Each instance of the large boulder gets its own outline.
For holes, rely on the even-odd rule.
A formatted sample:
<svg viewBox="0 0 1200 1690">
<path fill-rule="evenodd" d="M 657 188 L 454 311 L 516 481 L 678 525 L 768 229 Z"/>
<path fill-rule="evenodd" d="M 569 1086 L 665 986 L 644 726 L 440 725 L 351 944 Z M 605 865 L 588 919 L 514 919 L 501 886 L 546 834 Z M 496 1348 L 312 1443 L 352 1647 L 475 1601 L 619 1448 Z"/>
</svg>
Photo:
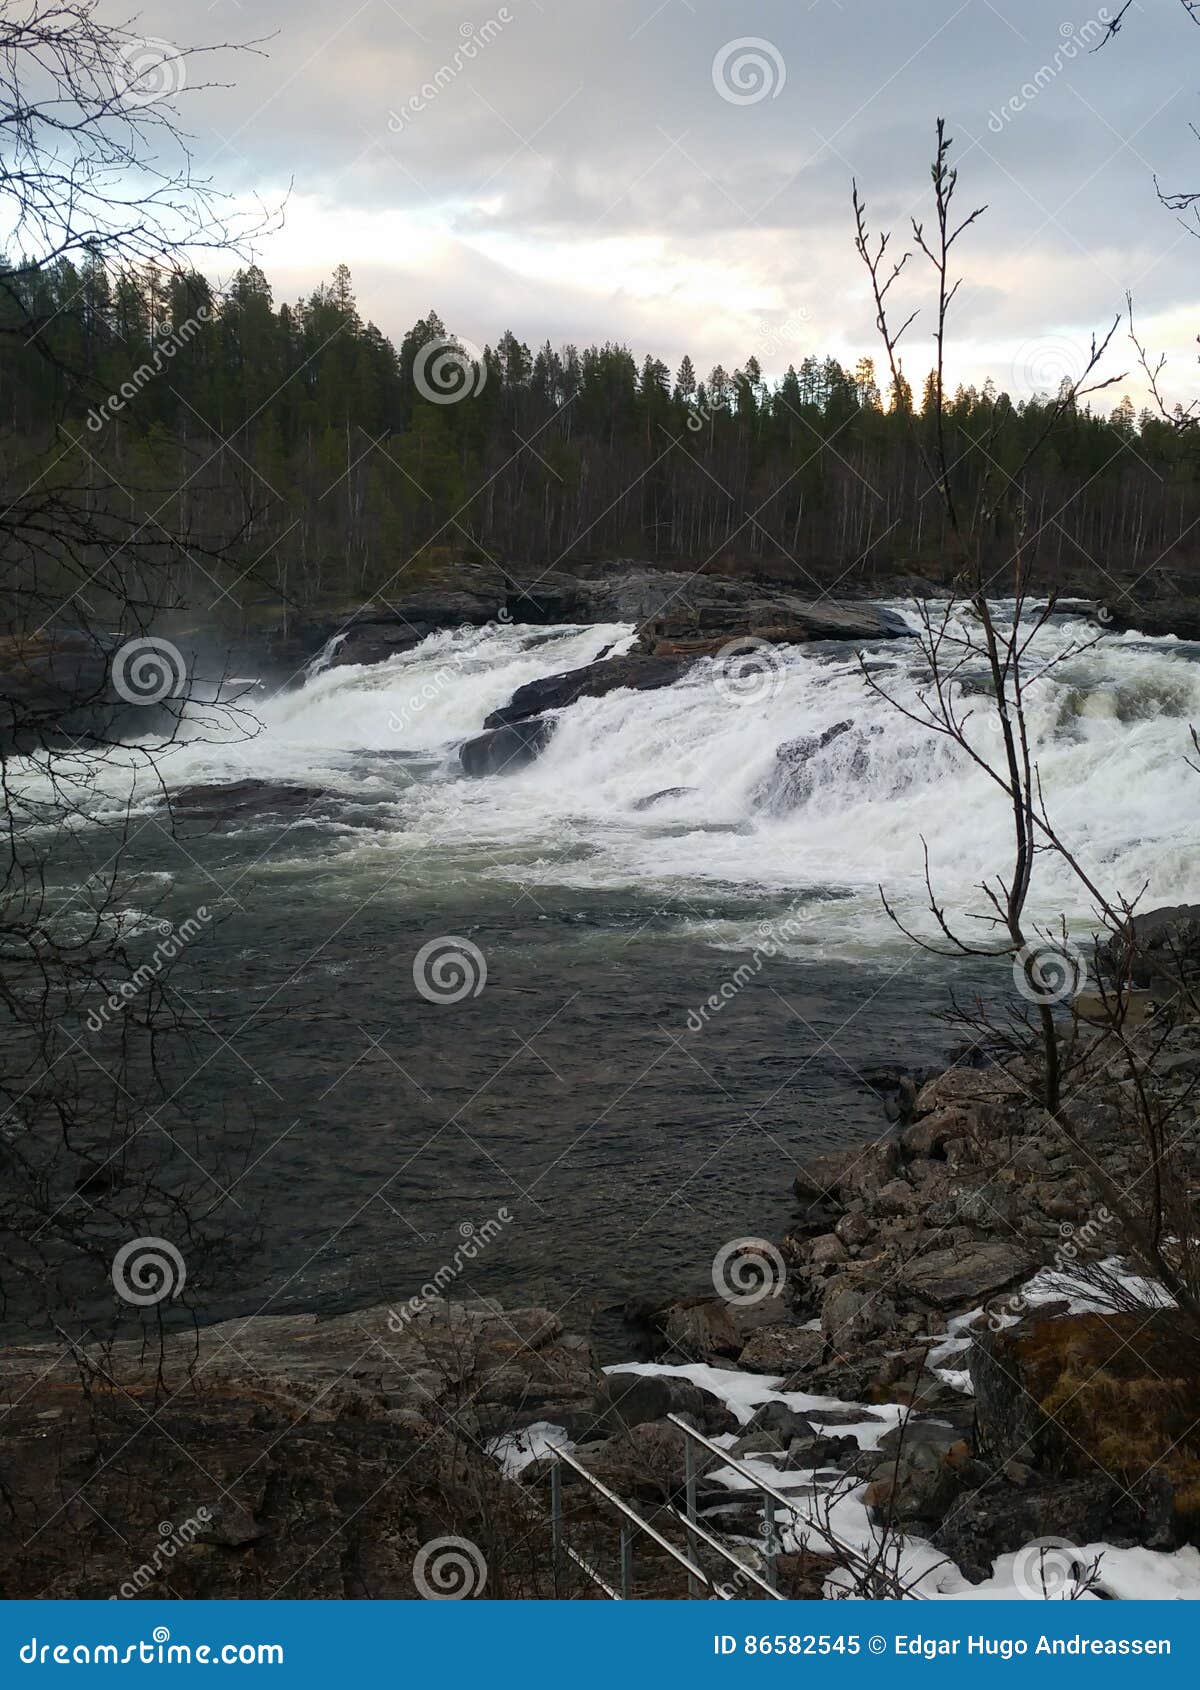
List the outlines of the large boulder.
<svg viewBox="0 0 1200 1690">
<path fill-rule="evenodd" d="M 671 1414 L 687 1415 L 700 1430 L 711 1436 L 737 1430 L 739 1423 L 736 1416 L 713 1394 L 687 1379 L 659 1374 L 650 1375 L 619 1371 L 607 1375 L 597 1394 L 597 1429 L 602 1436 L 615 1435 L 640 1425 L 665 1419 Z"/>
<path fill-rule="evenodd" d="M 550 740 L 554 726 L 553 720 L 535 718 L 490 730 L 464 743 L 459 752 L 461 766 L 468 776 L 476 778 L 515 772 L 533 762 Z"/>
<path fill-rule="evenodd" d="M 144 1335 L 89 1347 L 31 1346 L 0 1352 L 0 1407 L 5 1415 L 0 1470 L 9 1528 L 0 1539 L 0 1589 L 6 1597 L 114 1597 L 354 1599 L 414 1597 L 414 1556 L 431 1537 L 455 1534 L 483 1543 L 482 1531 L 523 1537 L 530 1528 L 527 1510 L 513 1507 L 497 1465 L 481 1447 L 496 1430 L 553 1419 L 582 1435 L 591 1421 L 599 1375 L 587 1345 L 564 1334 L 558 1317 L 546 1309 L 509 1310 L 483 1300 L 450 1306 L 434 1298 L 412 1319 L 382 1306 L 322 1321 L 311 1315 L 253 1317 L 160 1335 L 149 1320 Z M 503 1591 L 501 1569 L 493 1567 L 489 1590 Z M 542 1593 L 509 1585 L 508 1595 Z M 549 1556 L 543 1541 L 528 1558 Z"/>
<path fill-rule="evenodd" d="M 1008 1242 L 985 1241 L 958 1248 L 934 1250 L 907 1262 L 897 1276 L 897 1290 L 912 1299 L 938 1310 L 956 1312 L 973 1307 L 1020 1282 L 1034 1271 L 1036 1263 L 1025 1251 Z"/>
<path fill-rule="evenodd" d="M 607 1439 L 579 1446 L 574 1454 L 579 1463 L 623 1498 L 662 1504 L 678 1496 L 685 1488 L 687 1436 L 681 1428 L 665 1420 L 639 1424 Z M 698 1444 L 692 1443 L 697 1475 L 704 1475 L 719 1465 L 718 1459 Z M 566 1465 L 562 1469 L 563 1483 L 583 1483 Z M 537 1462 L 533 1476 L 539 1478 L 548 1470 L 548 1463 Z"/>
<path fill-rule="evenodd" d="M 736 1360 L 746 1341 L 735 1323 L 729 1304 L 713 1299 L 691 1299 L 669 1306 L 656 1322 L 667 1343 L 669 1359 L 673 1362 L 709 1362 L 715 1360 Z"/>
<path fill-rule="evenodd" d="M 822 751 L 854 730 L 856 724 L 846 719 L 818 733 L 785 742 L 776 748 L 774 765 L 759 781 L 749 797 L 753 807 L 765 809 L 775 815 L 787 814 L 808 800 L 814 789 L 816 777 L 813 764 Z M 848 762 L 849 772 L 854 775 L 865 773 L 867 766 L 866 748 L 860 739 Z"/>
<path fill-rule="evenodd" d="M 1173 1528 L 1180 1540 L 1200 1543 L 1200 1349 L 1187 1321 L 1174 1310 L 1114 1314 L 1069 1315 L 976 1335 L 968 1361 L 976 1397 L 980 1446 L 998 1461 L 1017 1458 L 1064 1477 L 1106 1475 L 1140 1496 L 1150 1496 L 1156 1483 L 1166 1481 L 1172 1494 Z"/>
<path fill-rule="evenodd" d="M 825 1352 L 825 1338 L 822 1332 L 795 1325 L 776 1325 L 764 1328 L 753 1335 L 738 1357 L 738 1365 L 740 1369 L 772 1375 L 786 1375 L 812 1368 L 820 1364 Z"/>
<path fill-rule="evenodd" d="M 1142 1498 L 1129 1494 L 1121 1484 L 1099 1472 L 1073 1479 L 1052 1481 L 1035 1478 L 1019 1486 L 1003 1483 L 1003 1475 L 957 1499 L 932 1532 L 930 1541 L 971 1579 L 983 1580 L 990 1576 L 996 1557 L 1051 1538 L 1073 1546 L 1104 1542 L 1120 1546 L 1136 1544 L 1153 1548 L 1170 1547 L 1157 1497 L 1147 1493 Z M 1036 1556 L 1031 1563 L 1033 1594 L 1050 1582 L 1039 1576 Z"/>
<path fill-rule="evenodd" d="M 711 656 L 736 639 L 750 639 L 771 644 L 804 644 L 816 641 L 847 641 L 864 643 L 913 635 L 907 623 L 895 613 L 870 604 L 844 604 L 829 600 L 809 601 L 783 592 L 766 598 L 761 593 L 738 604 L 722 603 L 687 607 L 676 602 L 646 621 L 638 633 L 641 649 L 655 655 Z"/>
<path fill-rule="evenodd" d="M 261 816 L 299 818 L 307 814 L 316 803 L 327 796 L 326 789 L 253 778 L 234 782 L 190 785 L 177 789 L 170 797 L 170 808 L 173 816 L 182 820 L 208 823 L 211 827 L 243 823 Z"/>
<path fill-rule="evenodd" d="M 584 697 L 600 697 L 619 689 L 653 690 L 673 684 L 692 665 L 690 658 L 652 658 L 640 654 L 606 659 L 569 671 L 534 680 L 517 689 L 508 705 L 494 711 L 485 718 L 485 728 L 499 728 L 525 721 L 546 711 L 562 709 Z"/>
<path fill-rule="evenodd" d="M 1124 975 L 1137 988 L 1161 991 L 1163 986 L 1177 986 L 1180 979 L 1190 982 L 1200 978 L 1200 904 L 1162 907 L 1133 916 L 1126 933 L 1111 938 L 1103 948 L 1103 960 L 1109 968 Z"/>
<path fill-rule="evenodd" d="M 860 1191 L 873 1191 L 894 1178 L 900 1168 L 899 1146 L 890 1138 L 847 1149 L 822 1153 L 806 1158 L 797 1170 L 793 1182 L 794 1193 L 805 1204 L 837 1203 Z"/>
</svg>

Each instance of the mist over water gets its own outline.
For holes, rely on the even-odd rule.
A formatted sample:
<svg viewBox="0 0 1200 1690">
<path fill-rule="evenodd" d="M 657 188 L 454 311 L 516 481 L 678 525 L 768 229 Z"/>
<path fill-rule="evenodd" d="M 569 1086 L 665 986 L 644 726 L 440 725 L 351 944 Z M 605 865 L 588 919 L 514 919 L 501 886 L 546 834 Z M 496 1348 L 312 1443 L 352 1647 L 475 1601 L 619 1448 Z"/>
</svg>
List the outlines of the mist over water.
<svg viewBox="0 0 1200 1690">
<path fill-rule="evenodd" d="M 325 794 L 297 812 L 241 809 L 223 826 L 180 819 L 171 840 L 158 784 L 136 758 L 107 772 L 73 835 L 101 861 L 131 791 L 134 813 L 126 855 L 138 908 L 177 923 L 203 903 L 213 916 L 172 977 L 214 1034 L 179 1083 L 210 1124 L 213 1151 L 252 1123 L 256 1140 L 235 1189 L 241 1258 L 220 1280 L 192 1287 L 205 1316 L 407 1300 L 453 1253 L 462 1231 L 507 1207 L 513 1216 L 459 1289 L 567 1304 L 579 1324 L 625 1298 L 704 1289 L 714 1253 L 731 1239 L 786 1230 L 794 1165 L 807 1152 L 878 1135 L 884 1118 L 864 1076 L 875 1065 L 937 1063 L 954 1037 L 937 1019 L 951 996 L 1011 989 L 1005 967 L 937 961 L 907 943 L 881 909 L 879 883 L 908 921 L 927 932 L 921 838 L 949 914 L 981 909 L 976 883 L 1005 868 L 1006 802 L 984 770 L 873 692 L 845 644 L 784 648 L 733 697 L 717 664 L 703 660 L 671 688 L 580 701 L 562 713 L 547 749 L 525 770 L 478 781 L 462 777 L 457 748 L 523 684 L 628 648 L 632 626 L 538 628 L 500 624 L 438 634 L 413 651 L 372 667 L 312 667 L 304 686 L 270 697 L 251 695 L 258 733 L 221 732 L 202 708 L 158 765 L 168 787 L 261 780 L 302 784 Z M 1038 636 L 1037 656 L 1073 653 L 1032 685 L 1027 701 L 1048 807 L 1100 885 L 1158 902 L 1200 900 L 1200 776 L 1185 765 L 1200 707 L 1200 649 L 1058 619 Z M 458 1003 L 430 1002 L 417 988 L 412 965 L 423 944 L 451 934 L 468 939 L 487 959 L 486 985 Z M 895 639 L 863 653 L 874 682 L 911 706 L 925 680 L 916 643 Z M 1077 888 L 1040 859 L 1032 904 L 1047 923 L 1065 910 L 1081 937 L 1091 916 Z M 994 702 L 981 690 L 969 733 L 983 753 L 999 753 Z M 694 1013 L 751 955 L 735 992 L 697 1033 Z M 624 1348 L 601 1316 L 611 1355 Z"/>
</svg>

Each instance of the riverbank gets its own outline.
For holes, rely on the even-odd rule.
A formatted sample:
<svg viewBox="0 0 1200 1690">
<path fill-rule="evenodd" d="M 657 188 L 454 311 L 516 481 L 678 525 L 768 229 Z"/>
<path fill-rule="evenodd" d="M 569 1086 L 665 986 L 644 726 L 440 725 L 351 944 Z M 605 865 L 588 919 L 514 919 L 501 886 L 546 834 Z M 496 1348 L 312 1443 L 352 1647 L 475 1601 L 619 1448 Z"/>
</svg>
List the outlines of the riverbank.
<svg viewBox="0 0 1200 1690">
<path fill-rule="evenodd" d="M 1012 1066 L 954 1066 L 919 1085 L 897 1072 L 887 1107 L 904 1115 L 868 1145 L 810 1159 L 795 1174 L 796 1219 L 780 1242 L 737 1239 L 713 1263 L 713 1296 L 634 1303 L 627 1312 L 644 1359 L 600 1367 L 593 1346 L 551 1310 L 429 1298 L 319 1321 L 309 1316 L 237 1320 L 149 1343 L 10 1349 L 0 1359 L 8 1469 L 21 1472 L 15 1528 L 0 1559 L 4 1595 L 413 1597 L 413 1567 L 429 1542 L 461 1537 L 487 1569 L 490 1596 L 546 1597 L 556 1592 L 546 1484 L 558 1446 L 683 1546 L 684 1435 L 667 1416 L 680 1415 L 736 1460 L 702 1459 L 699 1504 L 703 1525 L 751 1570 L 764 1571 L 756 1475 L 788 1498 L 777 1569 L 785 1595 L 1200 1596 L 1196 1347 L 1176 1311 L 1128 1268 L 1114 1221 L 1049 1132 L 1028 1073 Z M 602 1571 L 615 1551 L 616 1523 L 567 1468 L 567 1531 Z M 1128 1184 L 1137 1174 L 1129 1143 L 1103 1105 L 1081 1103 L 1079 1124 L 1103 1173 Z M 1163 1040 L 1163 1091 L 1188 1100 L 1200 1065 L 1200 1024 L 1180 1022 Z M 685 1595 L 669 1559 L 645 1560 L 640 1594 Z M 595 1595 L 575 1568 L 564 1594 Z"/>
</svg>

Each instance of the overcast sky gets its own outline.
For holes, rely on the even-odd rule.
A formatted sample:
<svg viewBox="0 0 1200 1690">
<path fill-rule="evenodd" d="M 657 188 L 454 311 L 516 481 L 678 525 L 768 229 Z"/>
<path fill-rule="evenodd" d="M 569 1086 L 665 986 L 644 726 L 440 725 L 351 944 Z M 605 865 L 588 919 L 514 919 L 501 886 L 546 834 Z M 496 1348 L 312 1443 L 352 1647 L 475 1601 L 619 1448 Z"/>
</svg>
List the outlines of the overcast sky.
<svg viewBox="0 0 1200 1690">
<path fill-rule="evenodd" d="M 434 306 L 454 330 L 479 346 L 510 327 L 529 343 L 618 339 L 676 365 L 687 350 L 699 368 L 741 365 L 753 351 L 770 375 L 813 350 L 851 360 L 872 348 L 871 311 L 851 244 L 850 183 L 857 174 L 875 224 L 904 225 L 927 205 L 933 119 L 943 113 L 956 140 L 963 209 L 988 201 L 990 211 L 965 250 L 953 365 L 955 375 L 1027 392 L 1079 367 L 1092 326 L 1107 325 L 1131 289 L 1147 339 L 1171 352 L 1175 394 L 1194 391 L 1200 245 L 1158 201 L 1154 187 L 1200 187 L 1200 32 L 1176 0 L 1135 0 L 1117 39 L 1096 53 L 1103 21 L 1121 9 L 1018 0 L 467 0 L 240 0 L 150 0 L 136 28 L 177 44 L 268 37 L 260 51 L 221 61 L 231 85 L 181 101 L 199 164 L 229 191 L 279 198 L 291 187 L 285 226 L 257 254 L 280 300 L 309 289 L 341 260 L 351 265 L 362 310 L 394 337 Z M 906 368 L 917 383 L 929 365 L 929 313 L 911 331 Z M 927 279 L 914 263 L 907 298 L 921 304 Z M 1123 344 L 1108 365 L 1114 374 L 1129 361 Z"/>
</svg>

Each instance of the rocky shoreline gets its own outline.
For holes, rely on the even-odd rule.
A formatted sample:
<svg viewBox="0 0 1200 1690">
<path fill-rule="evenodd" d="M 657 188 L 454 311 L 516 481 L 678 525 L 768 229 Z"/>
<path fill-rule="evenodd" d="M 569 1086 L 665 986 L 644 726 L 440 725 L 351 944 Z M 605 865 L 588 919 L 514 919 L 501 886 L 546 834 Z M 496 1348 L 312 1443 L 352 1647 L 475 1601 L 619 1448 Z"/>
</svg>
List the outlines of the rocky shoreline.
<svg viewBox="0 0 1200 1690">
<path fill-rule="evenodd" d="M 142 1594 L 193 1596 L 412 1597 L 412 1561 L 427 1540 L 453 1532 L 482 1546 L 496 1595 L 553 1595 L 546 1489 L 555 1444 L 661 1526 L 684 1492 L 684 1434 L 667 1416 L 679 1415 L 797 1503 L 778 1571 L 786 1595 L 839 1595 L 868 1550 L 889 1549 L 895 1593 L 964 1594 L 1040 1542 L 1078 1546 L 1078 1574 L 1089 1594 L 1129 1595 L 1131 1571 L 1200 1597 L 1200 1437 L 1195 1422 L 1197 1359 L 1170 1307 L 1096 1312 L 1095 1263 L 1118 1284 L 1119 1238 L 1054 1140 L 1020 1068 L 955 1066 L 922 1082 L 902 1072 L 876 1077 L 894 1120 L 874 1143 L 811 1159 L 796 1174 L 797 1219 L 779 1246 L 742 1239 L 714 1277 L 714 1294 L 629 1307 L 646 1360 L 600 1369 L 591 1344 L 547 1309 L 504 1309 L 492 1301 L 430 1302 L 413 1318 L 379 1307 L 335 1318 L 257 1317 L 143 1342 L 9 1349 L 0 1360 L 16 1526 L 0 1549 L 0 1590 L 5 1596 Z M 748 1567 L 762 1568 L 758 1501 L 715 1456 L 700 1462 L 700 1518 Z M 1131 1178 L 1128 1150 L 1098 1105 L 1081 1121 L 1092 1154 L 1114 1179 Z M 567 1468 L 572 1525 L 601 1557 L 617 1527 Z M 1166 1086 L 1186 1087 L 1200 1067 L 1200 1025 L 1182 1024 L 1167 1034 Z M 185 1512 L 192 1527 L 165 1566 L 134 1570 L 130 1558 Z M 646 1571 L 655 1595 L 685 1595 L 669 1561 Z M 528 1553 L 520 1568 L 505 1558 L 517 1522 Z"/>
</svg>

